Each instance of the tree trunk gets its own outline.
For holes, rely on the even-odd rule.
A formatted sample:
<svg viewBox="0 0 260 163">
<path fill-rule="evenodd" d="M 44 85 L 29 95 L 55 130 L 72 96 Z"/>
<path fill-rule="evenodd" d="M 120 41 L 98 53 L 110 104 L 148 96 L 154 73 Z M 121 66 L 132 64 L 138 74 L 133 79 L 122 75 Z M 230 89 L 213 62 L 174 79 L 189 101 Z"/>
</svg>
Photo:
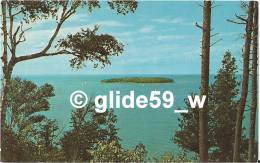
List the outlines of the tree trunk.
<svg viewBox="0 0 260 163">
<path fill-rule="evenodd" d="M 202 42 L 202 53 L 201 58 L 202 56 L 201 69 L 201 88 L 200 92 L 201 96 L 205 94 L 207 98 L 202 109 L 199 112 L 199 151 L 200 161 L 203 162 L 207 162 L 208 160 L 208 137 L 207 130 L 208 124 L 207 111 L 208 95 L 209 75 L 209 71 L 210 51 L 210 41 L 211 21 L 211 1 L 204 1 L 203 14 L 203 24 L 202 31 L 203 29 Z"/>
<path fill-rule="evenodd" d="M 257 69 L 258 51 L 258 2 L 255 2 L 254 9 L 254 16 L 253 37 L 253 41 L 252 46 L 253 44 L 253 48 L 252 55 L 253 53 L 252 60 L 252 95 L 251 108 L 250 117 L 249 136 L 249 142 L 248 157 L 248 161 L 250 162 L 257 161 L 252 159 L 254 159 L 253 153 L 254 154 L 255 135 L 255 127 L 256 119 L 257 101 Z"/>
<path fill-rule="evenodd" d="M 245 41 L 243 57 L 243 70 L 242 89 L 241 96 L 239 104 L 237 110 L 236 120 L 235 135 L 234 150 L 233 157 L 233 161 L 235 162 L 239 162 L 240 160 L 240 150 L 241 144 L 242 126 L 243 116 L 247 98 L 248 90 L 249 67 L 249 57 L 250 53 L 251 37 L 252 30 L 253 16 L 253 8 L 254 2 L 250 0 L 248 10 L 248 14 L 246 26 L 246 30 Z"/>
<path fill-rule="evenodd" d="M 6 105 L 6 96 L 8 89 L 8 87 L 7 86 L 10 80 L 10 79 L 8 76 L 8 69 L 7 46 L 7 39 L 8 33 L 7 35 L 6 17 L 6 1 L 2 1 L 1 3 L 2 15 L 2 23 L 3 41 L 3 50 L 1 58 L 2 64 L 2 82 L 1 99 L 1 125 L 3 124 L 5 117 Z"/>
</svg>

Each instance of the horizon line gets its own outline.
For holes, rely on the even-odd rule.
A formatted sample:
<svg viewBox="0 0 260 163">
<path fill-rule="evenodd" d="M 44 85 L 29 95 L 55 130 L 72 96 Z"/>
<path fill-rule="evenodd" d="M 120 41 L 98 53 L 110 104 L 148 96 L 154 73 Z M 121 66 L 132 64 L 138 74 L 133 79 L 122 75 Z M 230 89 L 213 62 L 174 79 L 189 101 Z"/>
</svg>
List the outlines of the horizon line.
<svg viewBox="0 0 260 163">
<path fill-rule="evenodd" d="M 63 75 L 69 75 L 73 76 L 84 75 L 202 75 L 200 74 L 194 74 L 188 73 L 178 74 L 174 74 L 158 73 L 142 73 L 144 74 L 136 73 L 137 74 L 133 73 L 126 73 L 128 74 L 117 73 L 101 74 L 96 73 L 94 74 L 79 74 L 70 73 L 66 74 L 13 74 L 12 76 L 28 76 L 33 75 L 31 76 L 35 76 L 39 75 L 38 76 L 42 75 L 40 76 L 46 75 L 50 76 Z M 217 75 L 217 73 L 211 73 L 213 74 L 208 74 L 211 75 Z M 239 75 L 243 75 L 241 74 L 236 74 Z M 2 75 L 2 74 L 0 75 L 1 77 Z"/>
</svg>

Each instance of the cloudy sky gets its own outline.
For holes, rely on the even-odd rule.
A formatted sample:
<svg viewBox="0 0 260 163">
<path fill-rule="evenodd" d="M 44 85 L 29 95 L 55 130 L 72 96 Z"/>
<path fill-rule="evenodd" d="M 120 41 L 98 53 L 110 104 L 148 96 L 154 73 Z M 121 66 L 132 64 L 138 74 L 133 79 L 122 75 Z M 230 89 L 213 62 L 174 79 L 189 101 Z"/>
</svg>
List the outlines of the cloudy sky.
<svg viewBox="0 0 260 163">
<path fill-rule="evenodd" d="M 93 13 L 89 13 L 86 9 L 80 9 L 78 13 L 69 19 L 64 25 L 60 33 L 58 39 L 69 33 L 74 33 L 78 31 L 82 28 L 92 27 L 96 24 L 100 25 L 99 33 L 107 33 L 114 36 L 125 45 L 125 50 L 121 56 L 111 58 L 112 64 L 102 69 L 94 69 L 92 63 L 87 63 L 85 68 L 75 71 L 69 65 L 69 57 L 61 56 L 42 58 L 30 61 L 19 63 L 14 70 L 14 74 L 24 75 L 33 74 L 200 74 L 200 62 L 201 30 L 194 26 L 195 22 L 202 23 L 202 13 L 201 2 L 186 2 L 168 1 L 164 2 L 162 1 L 152 2 L 144 1 L 139 3 L 138 7 L 135 13 L 124 16 L 119 16 L 113 11 L 103 1 L 101 9 L 96 9 Z M 218 35 L 212 38 L 212 43 L 220 39 L 224 39 L 212 47 L 211 52 L 211 60 L 210 70 L 212 74 L 216 73 L 220 65 L 223 54 L 226 50 L 230 50 L 237 60 L 238 65 L 241 67 L 241 54 L 242 42 L 241 35 L 243 32 L 243 26 L 229 23 L 226 20 L 234 17 L 234 14 L 238 14 L 242 12 L 240 8 L 240 2 L 215 2 L 212 14 L 212 34 L 219 33 Z M 26 33 L 26 37 L 27 41 L 20 45 L 18 49 L 18 55 L 41 51 L 40 50 L 44 47 L 55 27 L 55 20 L 50 19 L 33 24 L 31 30 Z"/>
</svg>

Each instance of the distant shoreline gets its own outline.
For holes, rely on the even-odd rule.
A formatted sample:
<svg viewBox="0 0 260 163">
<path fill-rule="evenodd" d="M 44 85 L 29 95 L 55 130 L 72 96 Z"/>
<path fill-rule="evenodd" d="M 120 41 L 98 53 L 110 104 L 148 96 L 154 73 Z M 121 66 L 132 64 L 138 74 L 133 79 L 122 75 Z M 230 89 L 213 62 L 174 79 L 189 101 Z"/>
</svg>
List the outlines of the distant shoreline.
<svg viewBox="0 0 260 163">
<path fill-rule="evenodd" d="M 123 78 L 116 78 L 101 80 L 101 83 L 173 83 L 174 81 L 173 79 L 162 77 L 127 77 Z"/>
</svg>

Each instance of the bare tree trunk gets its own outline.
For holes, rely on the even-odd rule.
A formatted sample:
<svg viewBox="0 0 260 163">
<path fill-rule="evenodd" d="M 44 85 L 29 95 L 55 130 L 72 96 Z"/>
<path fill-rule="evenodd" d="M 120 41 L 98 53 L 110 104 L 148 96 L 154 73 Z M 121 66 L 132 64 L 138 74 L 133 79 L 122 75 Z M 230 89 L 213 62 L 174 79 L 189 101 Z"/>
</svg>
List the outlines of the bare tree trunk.
<svg viewBox="0 0 260 163">
<path fill-rule="evenodd" d="M 251 162 L 255 161 L 253 156 L 254 152 L 255 136 L 255 127 L 256 119 L 257 101 L 257 69 L 258 51 L 258 2 L 254 2 L 254 15 L 253 38 L 253 44 L 252 42 L 253 49 L 252 54 L 253 52 L 252 61 L 252 97 L 251 106 L 249 130 L 249 142 L 248 157 L 248 161 Z"/>
<path fill-rule="evenodd" d="M 211 21 L 211 1 L 204 1 L 203 14 L 203 24 L 202 28 L 203 32 L 202 39 L 202 53 L 201 58 L 202 56 L 201 69 L 201 88 L 200 92 L 201 96 L 205 94 L 207 98 L 205 102 L 204 106 L 199 112 L 199 149 L 200 161 L 205 162 L 209 161 L 208 160 L 208 125 L 207 109 L 208 99 L 208 95 L 209 75 L 209 71 L 210 51 L 210 41 Z"/>
<path fill-rule="evenodd" d="M 1 99 L 1 124 L 3 124 L 5 117 L 6 105 L 6 95 L 8 90 L 8 86 L 7 86 L 10 81 L 10 77 L 8 77 L 8 66 L 7 49 L 7 38 L 8 34 L 7 33 L 6 16 L 6 1 L 2 1 L 1 3 L 2 15 L 2 23 L 3 41 L 3 50 L 1 58 L 2 64 L 2 82 Z"/>
<path fill-rule="evenodd" d="M 248 90 L 249 69 L 249 57 L 250 53 L 251 37 L 252 30 L 253 16 L 253 8 L 254 2 L 250 0 L 248 10 L 248 14 L 246 26 L 246 30 L 245 41 L 243 57 L 243 70 L 242 89 L 241 96 L 239 106 L 238 104 L 236 119 L 235 135 L 234 150 L 233 157 L 233 161 L 236 162 L 240 161 L 240 152 L 241 142 L 242 128 L 242 124 L 244 112 L 245 107 L 247 98 Z"/>
<path fill-rule="evenodd" d="M 7 95 L 11 78 L 12 72 L 15 65 L 17 63 L 15 55 L 16 51 L 17 41 L 14 41 L 15 36 L 13 36 L 13 24 L 14 18 L 12 14 L 12 9 L 10 3 L 10 1 L 3 0 L 2 2 L 1 0 L 2 22 L 2 32 L 4 37 L 3 38 L 3 51 L 1 59 L 2 63 L 2 77 L 1 102 L 1 126 L 4 125 L 5 120 L 6 116 L 7 105 Z M 8 58 L 8 53 L 7 51 L 8 43 L 7 39 L 9 35 L 10 50 L 11 54 L 12 54 L 10 58 Z M 8 22 L 10 23 L 9 28 L 9 34 L 7 31 L 7 18 L 11 21 Z M 7 12 L 7 10 L 9 14 L 7 17 Z"/>
</svg>

